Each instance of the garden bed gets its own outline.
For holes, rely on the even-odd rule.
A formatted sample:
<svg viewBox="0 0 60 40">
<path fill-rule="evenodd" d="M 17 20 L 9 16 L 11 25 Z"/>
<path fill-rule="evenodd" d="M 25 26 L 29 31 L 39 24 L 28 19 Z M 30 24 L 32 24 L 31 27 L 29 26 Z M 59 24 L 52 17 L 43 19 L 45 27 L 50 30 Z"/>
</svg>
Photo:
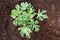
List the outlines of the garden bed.
<svg viewBox="0 0 60 40">
<path fill-rule="evenodd" d="M 41 26 L 39 31 L 37 32 L 33 32 L 31 35 L 31 39 L 29 40 L 60 40 L 60 7 L 59 9 L 60 5 L 59 7 L 60 1 L 60 0 L 20 0 L 22 1 L 16 0 L 0 0 L 0 40 L 27 40 L 27 38 L 26 37 L 22 38 L 19 33 L 17 29 L 17 27 L 12 24 L 12 18 L 10 17 L 11 13 L 11 10 L 14 8 L 15 4 L 20 3 L 25 1 L 29 2 L 34 6 L 36 10 L 40 9 L 44 9 L 47 10 L 48 18 L 49 19 L 44 20 L 44 21 L 39 23 L 40 25 Z"/>
</svg>

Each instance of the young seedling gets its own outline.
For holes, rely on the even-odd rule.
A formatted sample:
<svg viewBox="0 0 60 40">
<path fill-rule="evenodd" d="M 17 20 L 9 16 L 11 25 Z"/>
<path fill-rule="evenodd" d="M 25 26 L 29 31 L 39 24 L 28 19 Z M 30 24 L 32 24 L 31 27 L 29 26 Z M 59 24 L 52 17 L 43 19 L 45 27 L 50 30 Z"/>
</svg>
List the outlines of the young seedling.
<svg viewBox="0 0 60 40">
<path fill-rule="evenodd" d="M 15 9 L 11 10 L 11 16 L 14 20 L 13 21 L 13 25 L 17 26 L 21 26 L 17 29 L 19 30 L 22 37 L 24 37 L 24 34 L 27 38 L 31 38 L 30 33 L 32 33 L 33 30 L 37 32 L 38 30 L 39 32 L 39 27 L 41 27 L 37 24 L 39 24 L 39 21 L 38 20 L 42 21 L 47 18 L 49 17 L 45 14 L 46 12 L 46 10 L 41 10 L 43 11 L 38 10 L 38 13 L 35 13 L 34 7 L 30 4 L 32 3 L 24 2 L 22 2 L 20 5 L 18 4 L 15 5 Z M 37 20 L 34 20 L 34 19 L 35 15 Z M 36 15 L 37 15 L 37 16 L 36 17 Z"/>
</svg>

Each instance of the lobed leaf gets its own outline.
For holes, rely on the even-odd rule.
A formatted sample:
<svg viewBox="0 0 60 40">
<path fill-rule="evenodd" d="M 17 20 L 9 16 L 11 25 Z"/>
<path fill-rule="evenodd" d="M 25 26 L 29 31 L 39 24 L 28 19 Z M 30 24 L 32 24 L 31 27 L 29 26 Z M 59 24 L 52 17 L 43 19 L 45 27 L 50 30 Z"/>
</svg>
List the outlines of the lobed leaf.
<svg viewBox="0 0 60 40">
<path fill-rule="evenodd" d="M 42 21 L 47 18 L 48 18 L 47 14 L 45 14 L 46 12 L 46 10 L 41 10 L 43 11 L 38 10 L 37 19 L 40 19 L 38 20 Z"/>
<path fill-rule="evenodd" d="M 25 34 L 27 38 L 30 38 L 30 34 L 32 31 L 27 27 L 23 27 L 17 30 L 20 30 L 20 33 L 23 38 Z"/>
</svg>

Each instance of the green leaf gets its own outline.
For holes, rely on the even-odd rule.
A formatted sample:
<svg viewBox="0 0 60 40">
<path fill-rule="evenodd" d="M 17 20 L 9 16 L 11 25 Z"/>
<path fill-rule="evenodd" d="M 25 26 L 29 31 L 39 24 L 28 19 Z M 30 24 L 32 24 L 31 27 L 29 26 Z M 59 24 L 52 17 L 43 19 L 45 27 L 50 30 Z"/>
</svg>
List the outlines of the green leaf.
<svg viewBox="0 0 60 40">
<path fill-rule="evenodd" d="M 31 37 L 29 33 L 26 33 L 26 37 L 28 38 L 32 38 Z"/>
<path fill-rule="evenodd" d="M 42 21 L 47 18 L 48 18 L 47 14 L 45 14 L 46 12 L 46 10 L 41 10 L 43 11 L 38 10 L 37 19 L 40 19 L 38 20 Z"/>
<path fill-rule="evenodd" d="M 34 30 L 37 31 L 39 30 L 39 26 L 34 24 L 32 30 L 36 29 Z"/>
<path fill-rule="evenodd" d="M 33 25 L 34 23 L 34 21 L 31 21 L 27 23 Z"/>
<path fill-rule="evenodd" d="M 41 21 L 45 20 L 41 17 L 39 17 L 39 20 Z"/>
<path fill-rule="evenodd" d="M 16 27 L 17 25 L 17 21 L 15 20 L 14 19 L 13 23 Z"/>
<path fill-rule="evenodd" d="M 24 10 L 22 13 L 23 16 L 22 17 L 23 20 L 27 20 L 28 19 L 28 15 Z"/>
<path fill-rule="evenodd" d="M 22 12 L 14 9 L 11 11 L 11 16 L 14 20 L 16 17 L 17 16 Z"/>
<path fill-rule="evenodd" d="M 19 26 L 24 24 L 24 23 L 21 18 L 21 17 L 18 16 L 13 22 L 13 23 L 15 26 L 19 25 Z"/>
<path fill-rule="evenodd" d="M 24 3 L 23 1 L 21 4 L 21 10 L 26 10 L 27 6 L 28 8 L 28 3 L 26 2 Z"/>
<path fill-rule="evenodd" d="M 18 4 L 15 5 L 16 10 L 20 10 L 20 5 Z"/>
<path fill-rule="evenodd" d="M 31 14 L 29 15 L 31 19 L 32 18 L 36 15 L 34 14 Z"/>
<path fill-rule="evenodd" d="M 16 15 L 16 10 L 14 8 L 11 12 L 11 16 L 12 18 L 16 18 L 17 14 Z"/>
<path fill-rule="evenodd" d="M 31 29 L 33 28 L 33 25 L 29 25 L 28 28 Z"/>
<path fill-rule="evenodd" d="M 18 28 L 18 30 L 21 30 L 21 28 Z"/>
<path fill-rule="evenodd" d="M 35 23 L 36 24 L 40 23 L 36 20 Z"/>
<path fill-rule="evenodd" d="M 32 7 L 28 9 L 27 12 L 29 13 L 33 13 L 34 11 L 34 9 Z"/>
<path fill-rule="evenodd" d="M 45 14 L 46 12 L 46 10 L 42 10 L 41 13 Z"/>
<path fill-rule="evenodd" d="M 44 19 L 48 18 L 48 16 L 46 14 L 42 16 Z"/>
<path fill-rule="evenodd" d="M 21 29 L 20 33 L 22 37 L 24 37 L 24 33 Z"/>
<path fill-rule="evenodd" d="M 29 37 L 30 39 L 30 34 L 32 31 L 27 27 L 21 27 L 21 29 L 19 29 L 20 31 L 21 36 L 24 37 L 24 33 L 28 39 Z"/>
</svg>

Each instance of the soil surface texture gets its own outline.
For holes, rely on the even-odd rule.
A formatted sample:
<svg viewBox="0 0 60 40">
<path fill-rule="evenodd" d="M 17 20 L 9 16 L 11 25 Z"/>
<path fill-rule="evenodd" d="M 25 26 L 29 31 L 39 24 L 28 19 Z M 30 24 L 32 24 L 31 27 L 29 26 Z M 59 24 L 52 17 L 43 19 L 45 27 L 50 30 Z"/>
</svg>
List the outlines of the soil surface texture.
<svg viewBox="0 0 60 40">
<path fill-rule="evenodd" d="M 15 4 L 20 3 L 25 1 L 29 2 L 34 6 L 36 10 L 40 9 L 44 9 L 47 10 L 48 19 L 44 20 L 44 21 L 39 23 L 40 25 L 40 30 L 37 32 L 33 32 L 31 35 L 31 39 L 28 39 L 31 40 L 60 40 L 60 0 L 0 0 L 0 40 L 28 40 L 27 38 L 26 37 L 22 38 L 19 33 L 16 26 L 13 25 L 12 22 L 13 19 L 10 17 L 11 13 L 11 10 L 14 8 Z"/>
</svg>

